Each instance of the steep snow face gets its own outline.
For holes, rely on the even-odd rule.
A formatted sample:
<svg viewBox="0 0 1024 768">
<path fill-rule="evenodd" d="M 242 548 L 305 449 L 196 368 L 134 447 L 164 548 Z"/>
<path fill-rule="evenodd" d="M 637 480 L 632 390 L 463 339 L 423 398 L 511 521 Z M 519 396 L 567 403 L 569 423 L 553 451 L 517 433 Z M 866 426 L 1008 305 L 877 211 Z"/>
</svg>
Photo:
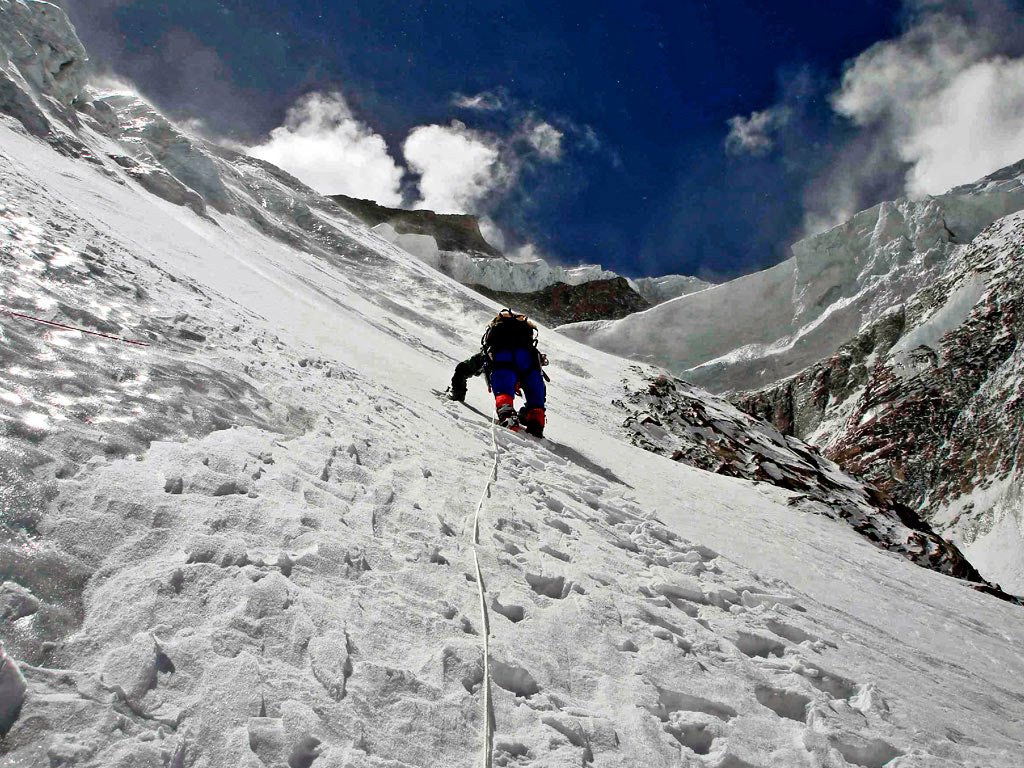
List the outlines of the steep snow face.
<svg viewBox="0 0 1024 768">
<path fill-rule="evenodd" d="M 0 761 L 19 766 L 368 768 L 483 765 L 485 744 L 493 765 L 679 766 L 1017 766 L 1024 707 L 1011 682 L 1024 676 L 1022 610 L 873 547 L 842 522 L 789 508 L 786 490 L 695 470 L 628 444 L 613 400 L 656 375 L 543 330 L 552 376 L 548 442 L 490 431 L 491 400 L 479 385 L 466 407 L 435 397 L 496 307 L 390 244 L 276 169 L 201 142 L 110 94 L 86 93 L 75 130 L 50 111 L 51 133 L 39 141 L 5 118 L 0 131 L 0 479 L 0 636 L 21 670 L 0 653 Z M 77 160 L 54 152 L 52 131 L 65 131 L 89 152 Z"/>
<path fill-rule="evenodd" d="M 477 766 L 488 731 L 483 691 L 493 695 L 494 764 L 815 765 L 906 763 L 1013 766 L 1024 708 L 1002 679 L 1024 673 L 1016 647 L 1024 638 L 1021 610 L 875 549 L 842 523 L 788 507 L 789 492 L 691 469 L 624 443 L 613 401 L 623 386 L 639 391 L 651 374 L 544 333 L 553 361 L 550 442 L 497 434 L 498 477 L 481 510 L 475 572 L 473 513 L 494 461 L 486 392 L 475 389 L 468 408 L 433 397 L 494 307 L 359 228 L 332 223 L 362 258 L 286 246 L 239 217 L 212 212 L 204 219 L 0 127 L 3 305 L 18 313 L 151 344 L 143 347 L 5 316 L 0 376 L 5 478 L 4 606 L 3 639 L 22 667 L 2 670 L 0 700 L 22 697 L 3 747 L 11 764 L 331 766 Z M 486 678 L 481 647 L 485 631 L 490 649 Z"/>
<path fill-rule="evenodd" d="M 1013 167 L 969 187 L 960 188 L 939 198 L 918 202 L 903 200 L 885 203 L 861 213 L 837 228 L 794 244 L 792 258 L 772 268 L 668 302 L 649 311 L 617 321 L 574 324 L 560 329 L 566 335 L 610 352 L 661 365 L 715 391 L 759 389 L 795 373 L 832 354 L 870 322 L 902 302 L 938 276 L 957 243 L 968 243 L 983 227 L 1003 215 L 1024 208 L 1023 168 Z"/>
</svg>

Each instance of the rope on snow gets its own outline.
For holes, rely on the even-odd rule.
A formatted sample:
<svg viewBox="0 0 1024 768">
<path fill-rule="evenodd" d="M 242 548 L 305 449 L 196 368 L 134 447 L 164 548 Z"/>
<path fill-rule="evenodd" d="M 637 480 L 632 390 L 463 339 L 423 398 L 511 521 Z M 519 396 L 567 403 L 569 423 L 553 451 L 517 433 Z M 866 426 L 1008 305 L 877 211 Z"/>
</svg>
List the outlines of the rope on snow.
<svg viewBox="0 0 1024 768">
<path fill-rule="evenodd" d="M 482 686 L 484 705 L 485 738 L 482 764 L 483 768 L 491 768 L 492 764 L 494 725 L 492 710 L 489 639 L 490 632 L 488 612 L 485 599 L 485 587 L 478 553 L 479 543 L 480 516 L 486 500 L 490 498 L 493 485 L 497 479 L 499 463 L 499 451 L 496 428 L 497 420 L 492 418 L 491 432 L 493 455 L 493 462 L 483 491 L 475 509 L 472 530 L 472 545 L 482 624 L 483 652 L 484 664 Z"/>
<path fill-rule="evenodd" d="M 112 335 L 71 326 L 48 320 L 16 312 L 5 307 L 0 306 L 0 311 L 13 317 L 34 322 L 64 330 L 73 331 L 110 340 L 117 341 L 125 344 L 142 347 L 147 347 L 152 346 L 148 343 L 136 340 L 128 339 Z"/>
</svg>

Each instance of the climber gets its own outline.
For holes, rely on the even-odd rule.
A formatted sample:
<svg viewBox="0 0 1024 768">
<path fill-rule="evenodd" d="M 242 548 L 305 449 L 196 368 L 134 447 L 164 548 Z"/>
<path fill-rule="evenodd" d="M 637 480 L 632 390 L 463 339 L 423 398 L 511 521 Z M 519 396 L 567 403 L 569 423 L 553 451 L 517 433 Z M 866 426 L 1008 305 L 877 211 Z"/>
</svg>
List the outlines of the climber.
<svg viewBox="0 0 1024 768">
<path fill-rule="evenodd" d="M 516 431 L 522 428 L 535 437 L 543 437 L 545 422 L 546 376 L 542 367 L 547 364 L 547 358 L 537 349 L 537 327 L 528 317 L 504 308 L 489 324 L 481 340 L 482 351 L 457 365 L 451 384 L 450 398 L 460 402 L 465 400 L 468 378 L 484 373 L 490 390 L 494 393 L 497 418 L 500 425 Z M 514 395 L 521 391 L 525 395 L 526 403 L 517 413 L 514 406 Z"/>
</svg>

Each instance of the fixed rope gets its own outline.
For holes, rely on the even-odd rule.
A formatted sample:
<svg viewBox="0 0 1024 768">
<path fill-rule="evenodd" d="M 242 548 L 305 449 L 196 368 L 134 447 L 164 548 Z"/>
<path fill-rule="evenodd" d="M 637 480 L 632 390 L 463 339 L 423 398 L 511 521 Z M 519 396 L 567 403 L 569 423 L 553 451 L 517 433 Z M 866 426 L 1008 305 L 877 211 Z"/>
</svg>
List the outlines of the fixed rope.
<svg viewBox="0 0 1024 768">
<path fill-rule="evenodd" d="M 63 330 L 71 331 L 115 341 L 129 345 L 144 347 L 152 346 L 148 343 L 131 339 L 127 339 L 112 335 L 71 326 L 21 313 L 12 310 L 5 307 L 0 307 L 0 311 L 13 317 L 34 322 Z"/>
<path fill-rule="evenodd" d="M 482 493 L 475 510 L 471 534 L 473 555 L 481 615 L 483 646 L 483 674 L 482 687 L 484 703 L 484 715 L 485 733 L 482 768 L 491 768 L 492 762 L 494 727 L 491 694 L 491 687 L 489 637 L 490 636 L 489 615 L 485 599 L 486 591 L 478 552 L 479 544 L 480 517 L 486 500 L 490 498 L 493 485 L 497 479 L 499 463 L 499 451 L 496 428 L 497 420 L 492 418 L 491 433 L 493 456 L 493 463 Z"/>
</svg>

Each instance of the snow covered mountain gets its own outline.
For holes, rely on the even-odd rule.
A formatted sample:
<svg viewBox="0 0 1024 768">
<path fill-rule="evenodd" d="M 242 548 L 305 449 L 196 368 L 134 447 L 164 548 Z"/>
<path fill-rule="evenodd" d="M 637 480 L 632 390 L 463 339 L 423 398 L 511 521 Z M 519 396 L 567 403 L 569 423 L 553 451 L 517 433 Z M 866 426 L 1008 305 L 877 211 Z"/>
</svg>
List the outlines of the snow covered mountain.
<svg viewBox="0 0 1024 768">
<path fill-rule="evenodd" d="M 793 257 L 771 268 L 670 301 L 645 312 L 616 321 L 597 321 L 560 328 L 561 333 L 606 351 L 665 366 L 688 380 L 717 392 L 760 389 L 792 375 L 831 355 L 869 323 L 934 281 L 956 249 L 969 243 L 985 227 L 1001 217 L 1024 208 L 1024 166 L 1017 165 L 971 185 L 922 201 L 901 200 L 883 203 L 860 213 L 836 228 L 792 245 Z"/>
<path fill-rule="evenodd" d="M 956 251 L 940 278 L 871 326 L 838 353 L 793 378 L 767 390 L 742 396 L 739 403 L 747 410 L 769 418 L 789 432 L 821 445 L 826 453 L 913 508 L 966 553 L 983 574 L 1011 591 L 1024 592 L 1024 523 L 1021 518 L 1024 377 L 1022 359 L 1024 284 L 1024 214 L 1016 213 L 993 224 L 968 247 Z"/>
<path fill-rule="evenodd" d="M 639 278 L 631 281 L 638 293 L 652 305 L 660 304 L 675 298 L 693 293 L 709 288 L 713 284 L 692 276 L 680 275 L 665 275 L 667 276 Z"/>
<path fill-rule="evenodd" d="M 629 289 L 652 306 L 683 295 L 702 290 L 712 284 L 691 276 L 673 275 L 653 278 L 627 279 L 597 265 L 586 264 L 569 268 L 553 265 L 539 256 L 505 256 L 484 240 L 475 216 L 439 215 L 430 211 L 393 209 L 372 202 L 340 196 L 331 196 L 333 200 L 368 224 L 382 237 L 465 285 L 482 287 L 492 292 L 523 295 L 526 300 L 535 305 L 543 303 L 545 291 L 603 283 L 605 291 L 610 281 L 625 280 Z M 641 306 L 631 306 L 635 312 Z"/>
<path fill-rule="evenodd" d="M 542 330 L 552 365 L 549 441 L 490 431 L 488 396 L 478 385 L 466 407 L 436 397 L 497 306 L 418 261 L 276 168 L 189 135 L 133 94 L 89 84 L 81 46 L 60 9 L 39 0 L 0 0 L 0 502 L 0 766 L 371 768 L 442 765 L 820 767 L 1017 766 L 1024 706 L 1013 681 L 1023 676 L 1024 610 L 873 545 L 845 523 L 792 504 L 803 492 L 694 468 L 632 445 L 622 409 L 672 408 L 628 399 L 660 375 Z M 743 451 L 730 466 L 772 455 L 783 479 L 803 469 L 759 426 L 692 389 L 685 402 L 703 405 L 706 421 L 672 421 L 680 439 L 725 446 L 724 433 Z"/>
</svg>

